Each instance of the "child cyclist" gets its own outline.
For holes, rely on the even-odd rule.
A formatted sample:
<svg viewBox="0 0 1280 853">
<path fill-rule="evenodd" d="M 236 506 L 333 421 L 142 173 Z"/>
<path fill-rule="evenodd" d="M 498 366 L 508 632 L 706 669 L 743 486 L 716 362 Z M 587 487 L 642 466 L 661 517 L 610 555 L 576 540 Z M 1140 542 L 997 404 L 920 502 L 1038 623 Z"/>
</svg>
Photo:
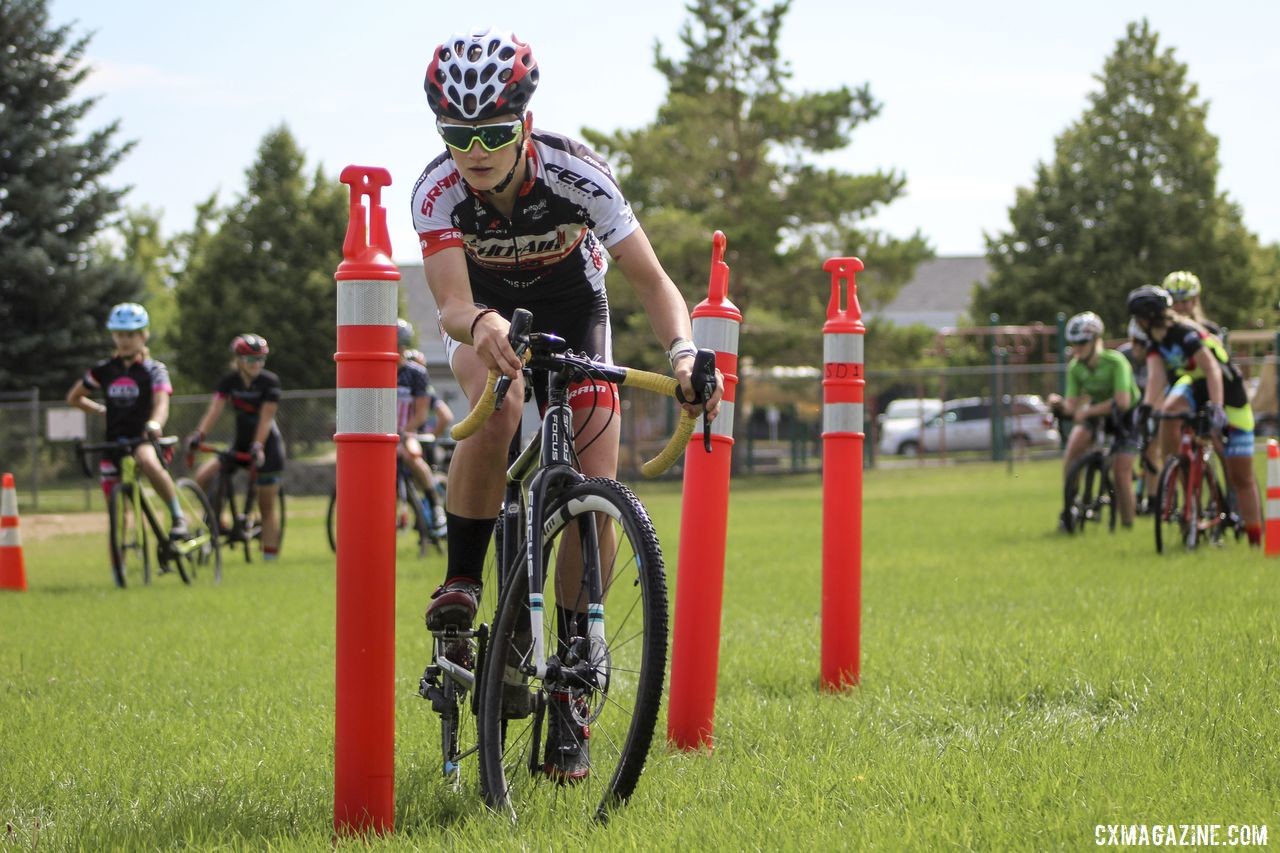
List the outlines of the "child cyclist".
<svg viewBox="0 0 1280 853">
<path fill-rule="evenodd" d="M 264 368 L 270 345 L 259 335 L 247 333 L 235 337 L 229 346 L 233 356 L 232 369 L 218 381 L 207 409 L 194 432 L 186 438 L 188 450 L 194 452 L 221 415 L 227 402 L 231 402 L 235 412 L 235 435 L 230 451 L 249 454 L 257 472 L 257 491 L 262 524 L 261 540 L 263 560 L 277 560 L 281 538 L 281 519 L 277 517 L 277 500 L 285 464 L 285 444 L 275 420 L 282 392 L 278 375 Z M 220 464 L 219 459 L 209 459 L 196 471 L 195 479 L 207 493 Z"/>
<path fill-rule="evenodd" d="M 1219 339 L 1194 320 L 1174 311 L 1169 293 L 1161 287 L 1146 285 L 1132 291 L 1127 299 L 1128 311 L 1150 338 L 1149 375 L 1143 403 L 1145 412 L 1156 408 L 1166 413 L 1193 412 L 1205 407 L 1216 443 L 1220 435 L 1228 480 L 1234 491 L 1251 546 L 1261 545 L 1261 520 L 1260 505 L 1253 471 L 1254 421 L 1243 378 Z M 1180 431 L 1174 421 L 1161 422 L 1159 448 L 1164 455 L 1176 452 Z"/>
<path fill-rule="evenodd" d="M 147 347 L 149 319 L 146 309 L 137 303 L 121 303 L 111 308 L 106 325 L 116 346 L 112 357 L 98 363 L 73 385 L 66 398 L 68 404 L 90 414 L 106 416 L 106 442 L 140 438 L 155 439 L 160 437 L 169 414 L 169 402 L 172 389 L 166 365 L 151 358 Z M 169 537 L 175 541 L 187 538 L 188 528 L 172 479 L 160 460 L 152 442 L 142 442 L 131 451 L 140 469 L 170 509 L 172 520 Z M 118 479 L 120 459 L 127 450 L 105 452 L 100 462 L 101 483 L 105 495 Z M 100 389 L 105 402 L 97 402 L 89 396 Z"/>
<path fill-rule="evenodd" d="M 1137 405 L 1139 394 L 1128 359 L 1118 351 L 1106 349 L 1102 340 L 1103 322 L 1095 312 L 1087 311 L 1070 317 L 1066 325 L 1066 340 L 1070 344 L 1073 356 L 1067 370 L 1066 399 L 1050 395 L 1049 404 L 1074 422 L 1067 442 L 1064 460 L 1064 478 L 1074 461 L 1087 451 L 1099 428 L 1113 435 L 1116 443 L 1113 478 L 1122 525 L 1132 527 L 1135 511 L 1135 503 L 1132 472 L 1138 444 L 1136 431 L 1132 429 L 1132 409 Z M 1070 519 L 1060 519 L 1064 529 L 1072 529 Z"/>
</svg>

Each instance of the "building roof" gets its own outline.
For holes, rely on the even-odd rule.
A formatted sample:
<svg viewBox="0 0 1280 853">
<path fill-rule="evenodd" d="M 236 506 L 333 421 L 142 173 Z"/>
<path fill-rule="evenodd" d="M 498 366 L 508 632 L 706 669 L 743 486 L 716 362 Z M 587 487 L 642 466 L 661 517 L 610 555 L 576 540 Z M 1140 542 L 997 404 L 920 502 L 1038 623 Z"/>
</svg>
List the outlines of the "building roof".
<svg viewBox="0 0 1280 853">
<path fill-rule="evenodd" d="M 936 329 L 959 325 L 959 319 L 968 309 L 974 285 L 985 282 L 989 274 L 989 266 L 985 256 L 953 256 L 937 258 L 923 262 L 917 266 L 914 277 L 901 289 L 892 303 L 877 312 L 868 311 L 867 315 L 889 320 L 900 326 L 920 323 Z"/>
</svg>

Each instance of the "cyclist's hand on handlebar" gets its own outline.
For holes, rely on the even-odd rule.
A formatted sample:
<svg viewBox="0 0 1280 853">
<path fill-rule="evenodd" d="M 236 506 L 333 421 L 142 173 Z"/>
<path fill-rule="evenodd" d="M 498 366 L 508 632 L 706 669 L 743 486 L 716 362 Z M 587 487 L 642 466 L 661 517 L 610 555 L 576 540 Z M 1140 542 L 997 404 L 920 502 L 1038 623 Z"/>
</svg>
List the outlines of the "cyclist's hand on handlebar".
<svg viewBox="0 0 1280 853">
<path fill-rule="evenodd" d="M 1227 425 L 1227 416 L 1225 410 L 1222 405 L 1211 402 L 1206 404 L 1206 409 L 1210 430 L 1213 434 L 1220 435 L 1223 433 Z"/>
<path fill-rule="evenodd" d="M 250 447 L 250 454 L 255 468 L 261 468 L 265 462 L 265 453 L 263 444 L 259 442 L 253 442 Z"/>
<path fill-rule="evenodd" d="M 717 415 L 724 390 L 724 379 L 721 370 L 715 369 L 715 388 L 709 399 L 702 403 L 680 402 L 681 407 L 691 415 L 698 416 L 704 414 L 704 404 L 707 422 L 713 421 Z M 687 400 L 698 400 L 701 395 L 699 390 L 695 389 L 692 374 L 695 361 L 692 354 L 677 359 L 673 369 L 674 377 L 679 384 L 682 395 Z"/>
<path fill-rule="evenodd" d="M 184 445 L 189 455 L 196 453 L 204 439 L 204 435 L 201 431 L 197 430 L 189 434 L 184 441 Z"/>
<path fill-rule="evenodd" d="M 144 436 L 148 439 L 153 441 L 160 438 L 163 434 L 162 426 L 154 420 L 148 420 L 145 425 L 144 432 Z"/>
<path fill-rule="evenodd" d="M 487 368 L 513 379 L 519 377 L 524 366 L 514 352 L 508 339 L 509 321 L 496 312 L 489 312 L 479 318 L 474 328 L 472 346 Z"/>
</svg>

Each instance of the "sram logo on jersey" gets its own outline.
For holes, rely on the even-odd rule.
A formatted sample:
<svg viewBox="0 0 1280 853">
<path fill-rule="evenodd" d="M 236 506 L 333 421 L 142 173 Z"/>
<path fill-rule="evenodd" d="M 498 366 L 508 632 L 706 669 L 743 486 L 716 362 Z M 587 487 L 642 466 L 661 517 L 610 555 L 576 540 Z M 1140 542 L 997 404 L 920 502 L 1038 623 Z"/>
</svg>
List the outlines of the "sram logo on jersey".
<svg viewBox="0 0 1280 853">
<path fill-rule="evenodd" d="M 445 191 L 458 184 L 461 179 L 459 174 L 455 169 L 438 182 L 425 194 L 421 209 L 422 214 L 428 217 L 432 214 L 435 202 L 440 198 Z"/>
<path fill-rule="evenodd" d="M 572 187 L 593 198 L 600 197 L 609 198 L 613 197 L 602 187 L 590 179 L 554 163 L 548 162 L 544 164 L 544 170 L 555 177 L 556 182 Z"/>
<path fill-rule="evenodd" d="M 476 260 L 502 266 L 516 265 L 522 267 L 544 266 L 559 261 L 575 250 L 589 230 L 584 225 L 567 225 L 540 235 L 523 235 L 513 239 L 467 239 L 467 248 Z"/>
</svg>

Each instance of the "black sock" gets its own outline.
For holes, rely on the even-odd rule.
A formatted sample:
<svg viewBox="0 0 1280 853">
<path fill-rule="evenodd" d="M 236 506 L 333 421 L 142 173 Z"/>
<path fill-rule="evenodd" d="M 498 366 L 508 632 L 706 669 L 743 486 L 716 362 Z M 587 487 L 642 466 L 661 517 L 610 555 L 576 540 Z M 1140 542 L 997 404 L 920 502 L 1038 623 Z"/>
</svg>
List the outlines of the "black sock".
<svg viewBox="0 0 1280 853">
<path fill-rule="evenodd" d="M 448 535 L 446 583 L 454 578 L 465 577 L 480 583 L 485 558 L 494 530 L 495 518 L 477 519 L 461 517 L 447 512 Z"/>
</svg>

